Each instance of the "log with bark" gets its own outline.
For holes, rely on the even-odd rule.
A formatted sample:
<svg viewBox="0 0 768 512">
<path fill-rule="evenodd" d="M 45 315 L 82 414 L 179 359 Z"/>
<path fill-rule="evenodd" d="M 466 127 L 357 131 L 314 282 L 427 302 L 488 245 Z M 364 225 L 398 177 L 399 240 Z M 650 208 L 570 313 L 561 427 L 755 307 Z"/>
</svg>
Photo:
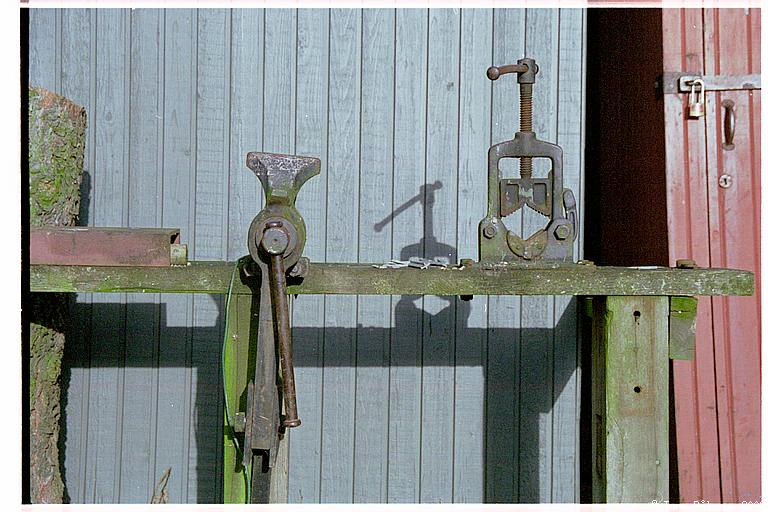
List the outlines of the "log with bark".
<svg viewBox="0 0 768 512">
<path fill-rule="evenodd" d="M 41 88 L 29 88 L 28 126 L 29 140 L 28 150 L 29 174 L 30 221 L 31 226 L 62 226 L 75 225 L 79 208 L 85 141 L 86 117 L 84 108 L 61 96 Z M 29 404 L 30 408 L 29 429 L 30 499 L 31 503 L 63 503 L 64 489 L 59 460 L 60 406 L 60 373 L 69 313 L 69 298 L 67 294 L 30 293 L 29 310 Z"/>
</svg>

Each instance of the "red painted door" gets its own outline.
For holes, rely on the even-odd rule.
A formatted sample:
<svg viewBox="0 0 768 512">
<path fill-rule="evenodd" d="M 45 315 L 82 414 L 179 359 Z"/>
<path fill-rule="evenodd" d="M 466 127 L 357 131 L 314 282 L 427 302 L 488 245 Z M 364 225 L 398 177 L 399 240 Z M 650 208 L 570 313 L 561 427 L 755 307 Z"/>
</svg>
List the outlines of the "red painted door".
<svg viewBox="0 0 768 512">
<path fill-rule="evenodd" d="M 761 386 L 760 277 L 760 90 L 732 90 L 706 92 L 706 117 L 690 120 L 686 115 L 687 94 L 664 94 L 666 162 L 670 263 L 683 258 L 694 259 L 699 266 L 724 267 L 749 270 L 755 272 L 755 294 L 751 297 L 699 299 L 695 361 L 674 361 L 674 387 L 680 494 L 681 502 L 754 502 L 760 499 L 760 390 Z M 711 75 L 760 74 L 760 9 L 667 9 L 663 11 L 664 71 Z M 735 129 L 732 150 L 724 149 L 725 100 L 734 102 Z"/>
</svg>

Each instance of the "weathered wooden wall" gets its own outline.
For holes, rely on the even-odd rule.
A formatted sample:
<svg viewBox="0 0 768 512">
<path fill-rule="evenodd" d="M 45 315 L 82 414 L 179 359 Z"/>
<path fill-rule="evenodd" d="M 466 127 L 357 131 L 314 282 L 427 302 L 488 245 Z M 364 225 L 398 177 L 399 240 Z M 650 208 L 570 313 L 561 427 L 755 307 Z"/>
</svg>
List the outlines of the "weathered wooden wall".
<svg viewBox="0 0 768 512">
<path fill-rule="evenodd" d="M 530 56 L 538 60 L 534 127 L 539 137 L 564 146 L 566 184 L 582 202 L 584 11 L 580 10 L 33 10 L 30 14 L 29 83 L 52 89 L 87 107 L 89 118 L 82 224 L 98 226 L 178 226 L 194 260 L 232 260 L 246 253 L 247 226 L 262 204 L 260 186 L 243 164 L 247 150 L 310 154 L 322 158 L 322 174 L 305 185 L 297 203 L 308 224 L 307 256 L 316 261 L 378 261 L 415 255 L 477 258 L 476 224 L 485 215 L 487 146 L 511 137 L 517 128 L 517 84 L 510 77 L 492 85 L 485 77 L 486 67 Z M 443 297 L 327 297 L 299 297 L 293 313 L 301 426 L 290 438 L 288 497 L 290 502 L 571 502 L 578 498 L 579 343 L 574 302 L 564 297 L 476 297 L 471 303 Z M 223 332 L 222 299 L 210 296 L 110 295 L 80 295 L 71 310 L 80 328 L 67 353 L 65 477 L 72 502 L 148 502 L 155 480 L 170 466 L 169 498 L 173 502 L 210 502 L 220 500 L 221 431 L 220 350 Z M 390 222 L 383 222 L 399 206 L 416 196 L 420 199 Z M 514 222 L 530 232 L 538 220 L 532 212 Z"/>
</svg>

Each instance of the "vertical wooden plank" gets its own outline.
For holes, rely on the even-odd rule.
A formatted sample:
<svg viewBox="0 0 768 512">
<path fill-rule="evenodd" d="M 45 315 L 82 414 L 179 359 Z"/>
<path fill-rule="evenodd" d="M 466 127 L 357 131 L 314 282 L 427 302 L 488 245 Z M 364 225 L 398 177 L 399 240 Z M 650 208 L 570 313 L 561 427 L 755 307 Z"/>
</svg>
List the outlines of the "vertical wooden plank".
<svg viewBox="0 0 768 512">
<path fill-rule="evenodd" d="M 461 12 L 461 32 L 459 98 L 459 134 L 457 196 L 457 253 L 460 257 L 477 259 L 478 249 L 477 222 L 486 214 L 487 192 L 485 148 L 490 140 L 491 118 L 491 83 L 484 74 L 491 61 L 493 41 L 493 11 L 468 9 Z M 484 496 L 484 411 L 485 385 L 484 370 L 487 342 L 487 296 L 475 296 L 471 302 L 461 301 L 456 302 L 455 423 L 453 502 L 482 503 Z"/>
<path fill-rule="evenodd" d="M 389 455 L 387 502 L 396 503 L 419 503 L 420 490 L 421 396 L 421 363 L 423 298 L 415 296 L 395 296 L 390 352 L 389 431 L 388 449 Z M 426 149 L 426 106 L 427 10 L 402 9 L 396 11 L 394 118 L 393 210 L 418 196 L 424 209 L 424 185 Z M 423 211 L 414 206 L 402 211 L 394 221 L 392 228 L 392 257 L 406 261 L 410 256 L 423 256 L 424 234 Z"/>
<path fill-rule="evenodd" d="M 216 10 L 198 10 L 197 55 L 196 156 L 195 225 L 194 230 L 195 260 L 220 260 L 225 257 L 227 248 L 228 174 L 225 162 L 229 162 L 231 23 L 231 12 Z M 223 333 L 223 298 L 219 296 L 195 296 L 193 327 L 199 327 L 193 334 L 192 354 L 193 386 L 192 402 L 197 409 L 195 434 L 190 440 L 190 474 L 194 476 L 188 482 L 189 500 L 199 503 L 215 502 L 220 499 L 219 459 L 218 455 L 221 438 L 221 397 L 219 369 L 220 351 Z"/>
<path fill-rule="evenodd" d="M 438 9 L 429 11 L 427 85 L 426 184 L 442 185 L 426 198 L 424 248 L 426 257 L 446 256 L 456 263 L 456 225 L 457 165 L 460 13 L 456 10 Z M 426 296 L 424 300 L 422 391 L 421 502 L 452 502 L 453 484 L 453 462 L 452 458 L 454 437 L 453 397 L 455 352 L 455 297 Z"/>
<path fill-rule="evenodd" d="M 154 461 L 157 384 L 157 354 L 159 311 L 156 294 L 136 294 L 126 294 L 127 308 L 126 313 L 122 417 L 117 420 L 123 422 L 122 437 L 117 439 L 122 467 L 119 474 L 120 502 L 149 503 L 154 485 Z M 162 14 L 159 10 L 139 10 L 132 13 L 130 32 L 130 91 L 131 113 L 129 120 L 128 178 L 129 182 L 128 227 L 155 227 L 160 213 L 162 171 L 159 156 L 163 142 L 160 118 L 162 101 L 160 84 L 163 79 L 160 63 Z"/>
<path fill-rule="evenodd" d="M 50 9 L 29 9 L 29 85 L 42 87 L 55 92 L 59 78 L 57 75 L 59 52 L 58 40 L 60 28 L 57 21 L 62 10 Z"/>
<path fill-rule="evenodd" d="M 578 327 L 576 298 L 556 296 L 554 300 L 553 351 L 552 464 L 551 501 L 557 503 L 573 503 L 579 501 L 579 453 L 580 393 L 581 379 L 579 360 L 581 337 Z M 559 14 L 559 40 L 557 98 L 556 104 L 557 118 L 557 143 L 563 148 L 564 168 L 564 187 L 572 190 L 576 198 L 579 217 L 579 234 L 574 251 L 578 259 L 583 254 L 584 204 L 582 177 L 583 173 L 583 128 L 584 124 L 583 105 L 585 74 L 584 29 L 586 10 L 560 9 Z"/>
<path fill-rule="evenodd" d="M 66 491 L 71 502 L 83 502 L 83 472 L 85 468 L 85 458 L 86 440 L 83 434 L 87 431 L 88 359 L 90 336 L 90 294 L 77 294 L 71 304 L 72 328 L 67 338 L 63 363 L 63 387 L 62 392 L 66 392 L 65 403 L 66 431 L 63 473 L 67 484 Z M 85 181 L 89 183 L 92 170 L 95 128 L 92 108 L 95 102 L 95 24 L 96 12 L 91 10 L 69 9 L 62 11 L 61 56 L 62 62 L 61 93 L 86 108 L 87 119 L 86 143 L 83 167 Z M 87 194 L 89 187 L 81 187 L 81 203 L 78 224 L 85 225 L 92 216 L 92 205 Z M 39 14 L 40 10 L 31 10 L 30 20 Z M 32 54 L 32 43 L 30 39 L 30 54 Z"/>
<path fill-rule="evenodd" d="M 607 438 L 606 429 L 606 344 L 610 318 L 607 313 L 605 297 L 595 297 L 589 300 L 592 309 L 591 334 L 591 395 L 591 433 L 592 441 L 591 445 L 592 473 L 592 503 L 606 503 L 607 478 L 606 443 Z"/>
<path fill-rule="evenodd" d="M 719 453 L 719 485 L 724 503 L 738 501 L 736 472 L 737 466 L 735 457 L 733 412 L 734 406 L 729 388 L 733 378 L 729 362 L 731 358 L 729 328 L 731 313 L 727 298 L 712 297 L 712 313 L 714 360 L 713 376 L 715 381 L 717 421 L 716 425 Z M 726 197 L 734 194 L 719 187 L 719 175 L 726 173 L 729 158 L 722 150 L 722 105 L 723 93 L 710 93 L 705 104 L 706 113 L 703 130 L 705 134 L 705 146 L 700 156 L 706 168 L 707 203 L 710 257 L 710 264 L 717 267 L 730 264 L 730 256 L 735 256 L 735 251 L 729 251 L 729 242 L 733 237 L 733 226 L 728 226 L 728 221 L 732 222 L 740 218 L 726 220 L 729 216 L 725 209 L 732 206 L 737 212 L 740 208 L 735 204 L 729 205 Z M 703 37 L 703 72 L 714 74 L 733 72 L 745 73 L 743 53 L 736 50 L 747 43 L 742 23 L 734 34 L 727 35 L 726 40 L 733 40 L 734 48 L 726 43 L 728 59 L 722 59 L 721 32 L 721 10 L 705 9 L 701 11 L 703 23 L 697 34 Z M 746 207 L 751 209 L 749 189 L 749 180 L 735 180 L 740 183 L 732 184 Z M 754 368 L 748 363 L 740 374 L 751 374 Z M 755 246 L 748 235 L 745 241 L 750 248 Z M 740 223 L 736 230 L 751 231 Z M 736 66 L 730 65 L 729 60 L 735 60 Z M 740 186 L 745 181 L 747 187 Z M 736 27 L 728 27 L 729 31 Z"/>
<path fill-rule="evenodd" d="M 709 196 L 709 223 L 711 265 L 752 270 L 758 274 L 760 221 L 757 217 L 760 185 L 759 158 L 759 127 L 755 133 L 753 124 L 760 118 L 752 108 L 753 96 L 744 90 L 708 94 L 706 122 L 707 140 L 706 155 Z M 756 321 L 759 317 L 759 281 L 757 279 L 753 298 L 713 298 L 714 352 L 717 400 L 721 487 L 723 502 L 756 501 L 760 494 L 759 405 L 757 381 L 760 374 L 760 331 Z M 759 36 L 753 37 L 750 9 L 704 9 L 704 68 L 707 74 L 736 74 L 759 73 Z M 724 100 L 733 101 L 736 126 L 733 149 L 726 151 L 723 147 Z M 724 173 L 733 176 L 732 183 L 728 188 L 720 187 L 718 180 Z"/>
<path fill-rule="evenodd" d="M 296 75 L 296 133 L 295 148 L 297 154 L 321 158 L 321 173 L 304 185 L 297 199 L 297 208 L 304 218 L 307 228 L 307 239 L 304 255 L 312 261 L 324 261 L 326 254 L 326 195 L 328 184 L 328 103 L 329 27 L 330 11 L 301 9 L 297 12 L 297 65 L 301 72 Z M 291 433 L 289 458 L 288 501 L 292 503 L 319 503 L 320 497 L 323 373 L 323 322 L 325 311 L 325 296 L 303 296 L 294 301 L 292 321 L 296 384 L 300 394 L 300 413 L 303 425 Z"/>
<path fill-rule="evenodd" d="M 86 466 L 86 460 L 88 421 L 89 387 L 90 382 L 89 359 L 92 327 L 92 310 L 90 293 L 87 300 L 75 298 L 70 306 L 70 332 L 67 338 L 69 346 L 65 346 L 63 365 L 64 381 L 67 389 L 61 405 L 66 415 L 63 476 L 66 483 L 65 491 L 70 503 L 83 503 L 85 499 L 85 486 L 84 477 Z"/>
<path fill-rule="evenodd" d="M 264 14 L 264 73 L 263 77 L 264 99 L 263 135 L 264 151 L 279 153 L 291 153 L 293 148 L 295 129 L 294 107 L 295 105 L 296 11 L 288 9 L 267 9 Z"/>
<path fill-rule="evenodd" d="M 596 457 L 594 483 L 594 500 L 604 499 L 607 503 L 647 503 L 652 501 L 663 502 L 669 499 L 668 378 L 668 337 L 669 299 L 665 297 L 607 297 L 595 299 L 593 331 L 593 357 L 598 358 L 593 365 L 593 412 L 596 416 L 593 444 Z"/>
<path fill-rule="evenodd" d="M 518 502 L 518 486 L 517 469 L 520 462 L 518 442 L 519 423 L 520 333 L 521 297 L 493 296 L 488 298 L 488 342 L 486 370 L 486 389 L 485 502 Z M 493 64 L 498 65 L 513 63 L 524 56 L 525 44 L 525 10 L 498 9 L 494 11 Z M 519 127 L 516 107 L 519 103 L 519 89 L 515 80 L 499 80 L 492 85 L 492 117 L 491 144 L 511 139 Z M 508 217 L 504 222 L 513 231 L 520 233 L 523 224 Z"/>
<path fill-rule="evenodd" d="M 239 9 L 232 12 L 231 116 L 229 163 L 229 212 L 227 260 L 232 261 L 248 253 L 246 238 L 250 223 L 263 205 L 263 194 L 261 186 L 252 171 L 245 166 L 246 153 L 250 151 L 259 151 L 263 149 L 264 83 L 264 11 L 257 9 Z"/>
<path fill-rule="evenodd" d="M 269 503 L 277 503 L 279 504 L 288 503 L 288 472 L 289 468 L 288 461 L 289 457 L 291 434 L 289 429 L 280 442 L 276 460 L 274 466 L 271 471 L 270 488 L 270 493 L 268 499 Z"/>
<path fill-rule="evenodd" d="M 162 227 L 179 227 L 183 243 L 188 243 L 192 251 L 195 177 L 194 167 L 195 141 L 195 75 L 194 62 L 196 58 L 197 16 L 195 11 L 172 9 L 164 12 L 164 52 L 162 56 L 164 69 L 162 122 L 164 144 L 162 148 L 162 211 L 159 219 Z M 188 496 L 186 482 L 190 478 L 189 467 L 189 450 L 194 408 L 191 402 L 191 347 L 192 297 L 170 294 L 161 297 L 160 336 L 158 354 L 157 439 L 154 480 L 158 480 L 167 467 L 172 471 L 167 489 L 170 503 L 186 503 L 195 499 Z"/>
<path fill-rule="evenodd" d="M 111 77 L 96 88 L 96 105 L 88 119 L 100 128 L 95 135 L 95 151 L 93 179 L 94 226 L 122 226 L 127 219 L 127 125 L 130 97 L 127 80 L 128 48 L 130 40 L 129 13 L 125 11 L 97 11 L 96 76 Z M 118 421 L 121 411 L 122 372 L 125 311 L 125 295 L 93 294 L 93 315 L 99 321 L 92 324 L 87 439 L 84 479 L 84 501 L 92 503 L 116 503 L 119 499 L 119 479 L 120 455 L 116 448 L 122 426 Z"/>
<path fill-rule="evenodd" d="M 330 17 L 329 109 L 327 180 L 329 184 L 327 198 L 326 261 L 356 261 L 358 242 L 359 167 L 361 11 L 344 10 L 331 10 Z M 350 433 L 354 431 L 355 367 L 357 298 L 348 296 L 327 296 L 326 301 L 326 334 L 324 342 L 323 406 L 320 502 L 351 502 L 353 497 L 353 464 L 354 445 L 349 440 Z"/>
<path fill-rule="evenodd" d="M 90 109 L 95 105 L 96 87 L 95 63 L 96 57 L 96 14 L 94 10 L 76 9 L 63 9 L 61 16 L 61 70 L 60 85 L 62 95 L 85 107 L 88 121 L 84 159 L 84 173 L 81 185 L 81 201 L 77 225 L 88 225 L 93 213 L 93 201 L 91 201 L 92 175 L 92 165 L 94 146 L 95 123 Z M 79 294 L 80 300 L 86 300 L 87 295 Z"/>
<path fill-rule="evenodd" d="M 554 298 L 545 296 L 522 296 L 521 304 L 520 385 L 519 474 L 519 502 L 527 503 L 550 502 L 552 451 L 552 420 L 553 334 Z M 558 11 L 553 9 L 526 9 L 526 32 L 525 55 L 536 60 L 539 70 L 533 90 L 533 129 L 540 140 L 555 141 L 558 121 L 557 102 L 559 39 L 558 28 L 559 18 Z M 546 218 L 525 207 L 522 212 L 523 233 L 526 237 L 545 226 Z M 534 176 L 546 176 L 550 166 L 544 159 L 534 159 Z"/>
<path fill-rule="evenodd" d="M 392 249 L 392 226 L 379 227 L 376 223 L 392 211 L 393 164 L 394 38 L 394 10 L 362 10 L 361 91 L 361 108 L 359 218 L 358 262 L 382 262 Z M 383 503 L 387 501 L 388 436 L 388 408 L 381 405 L 387 402 L 389 391 L 389 352 L 391 296 L 360 296 L 358 300 L 356 370 L 354 451 L 354 478 L 353 499 L 354 503 Z"/>
<path fill-rule="evenodd" d="M 62 15 L 61 56 L 62 60 L 61 93 L 69 99 L 87 108 L 90 107 L 90 81 L 92 77 L 91 68 L 93 64 L 90 59 L 92 29 L 94 25 L 93 11 L 84 9 L 63 9 Z M 30 10 L 30 21 L 39 15 L 40 10 Z M 86 148 L 86 160 L 89 155 Z M 30 54 L 32 49 L 30 40 Z"/>
<path fill-rule="evenodd" d="M 268 152 L 291 154 L 295 153 L 296 93 L 296 75 L 297 11 L 293 9 L 267 9 L 264 13 L 263 38 L 264 58 L 262 79 L 263 97 L 263 149 Z M 278 452 L 289 450 L 287 439 L 281 445 Z M 283 471 L 285 469 L 277 467 L 276 471 Z M 302 413 L 299 407 L 300 418 Z"/>
<path fill-rule="evenodd" d="M 721 501 L 717 431 L 717 420 L 711 298 L 701 297 L 697 314 L 697 328 L 694 361 L 673 361 L 674 375 L 676 438 L 681 502 L 688 503 L 698 500 L 717 502 Z M 711 266 L 708 228 L 705 224 L 693 222 L 693 212 L 708 211 L 704 125 L 696 120 L 687 119 L 686 112 L 687 95 L 666 94 L 664 98 L 665 120 L 665 149 L 668 198 L 686 198 L 682 200 L 667 200 L 669 255 L 670 265 L 678 259 L 694 259 L 700 266 Z M 665 72 L 680 71 L 703 72 L 702 9 L 667 9 L 662 12 L 663 36 L 663 63 Z"/>
<path fill-rule="evenodd" d="M 222 436 L 221 425 L 221 398 L 220 373 L 218 363 L 220 358 L 223 333 L 223 296 L 195 295 L 193 300 L 194 316 L 192 324 L 192 344 L 190 357 L 192 372 L 190 379 L 193 429 L 189 442 L 189 460 L 187 490 L 188 501 L 196 503 L 212 503 L 220 501 L 219 456 Z"/>
</svg>

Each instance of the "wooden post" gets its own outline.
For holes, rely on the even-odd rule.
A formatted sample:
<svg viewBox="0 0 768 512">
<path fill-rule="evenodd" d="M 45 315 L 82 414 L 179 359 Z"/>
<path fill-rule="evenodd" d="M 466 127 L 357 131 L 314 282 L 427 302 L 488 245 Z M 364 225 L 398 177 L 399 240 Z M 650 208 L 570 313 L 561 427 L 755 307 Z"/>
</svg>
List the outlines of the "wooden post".
<svg viewBox="0 0 768 512">
<path fill-rule="evenodd" d="M 242 440 L 237 449 L 235 438 L 243 439 L 241 435 L 235 434 L 236 413 L 244 411 L 246 382 L 247 384 L 251 323 L 258 320 L 252 316 L 252 295 L 232 295 L 229 309 L 225 312 L 228 316 L 223 366 L 226 402 L 228 408 L 225 412 L 223 486 L 224 484 L 224 503 L 246 503 L 246 483 L 243 472 L 242 462 Z M 225 415 L 229 414 L 229 421 Z"/>
<path fill-rule="evenodd" d="M 593 363 L 592 374 L 593 499 L 597 503 L 637 503 L 664 502 L 669 500 L 669 439 L 668 382 L 669 298 L 645 296 L 611 296 L 595 298 L 593 302 L 592 355 Z"/>
<path fill-rule="evenodd" d="M 238 413 L 244 413 L 246 409 L 246 385 L 256 366 L 259 324 L 258 305 L 255 295 L 237 294 L 231 296 L 231 301 L 228 313 L 223 370 L 225 378 L 225 389 L 231 422 L 236 423 L 235 418 Z M 242 434 L 235 434 L 233 424 L 228 423 L 225 410 L 224 451 L 224 504 L 239 504 L 246 503 L 246 481 L 243 474 L 242 457 Z M 275 446 L 279 446 L 274 467 L 260 477 L 265 479 L 257 486 L 263 493 L 259 499 L 273 503 L 287 503 L 288 433 L 282 439 L 275 442 Z M 240 444 L 238 449 L 235 444 L 236 435 Z M 257 467 L 253 473 L 259 475 Z"/>
<path fill-rule="evenodd" d="M 42 89 L 30 88 L 28 116 L 29 136 L 28 156 L 29 161 L 30 224 L 34 226 L 65 226 L 74 225 L 79 210 L 81 177 L 82 179 L 86 121 L 85 110 L 63 97 Z M 60 394 L 59 380 L 68 318 L 68 298 L 66 294 L 31 294 L 28 312 L 30 321 L 29 362 L 30 437 L 29 448 L 30 480 L 30 502 L 35 503 L 63 503 L 64 487 L 59 466 Z"/>
</svg>

